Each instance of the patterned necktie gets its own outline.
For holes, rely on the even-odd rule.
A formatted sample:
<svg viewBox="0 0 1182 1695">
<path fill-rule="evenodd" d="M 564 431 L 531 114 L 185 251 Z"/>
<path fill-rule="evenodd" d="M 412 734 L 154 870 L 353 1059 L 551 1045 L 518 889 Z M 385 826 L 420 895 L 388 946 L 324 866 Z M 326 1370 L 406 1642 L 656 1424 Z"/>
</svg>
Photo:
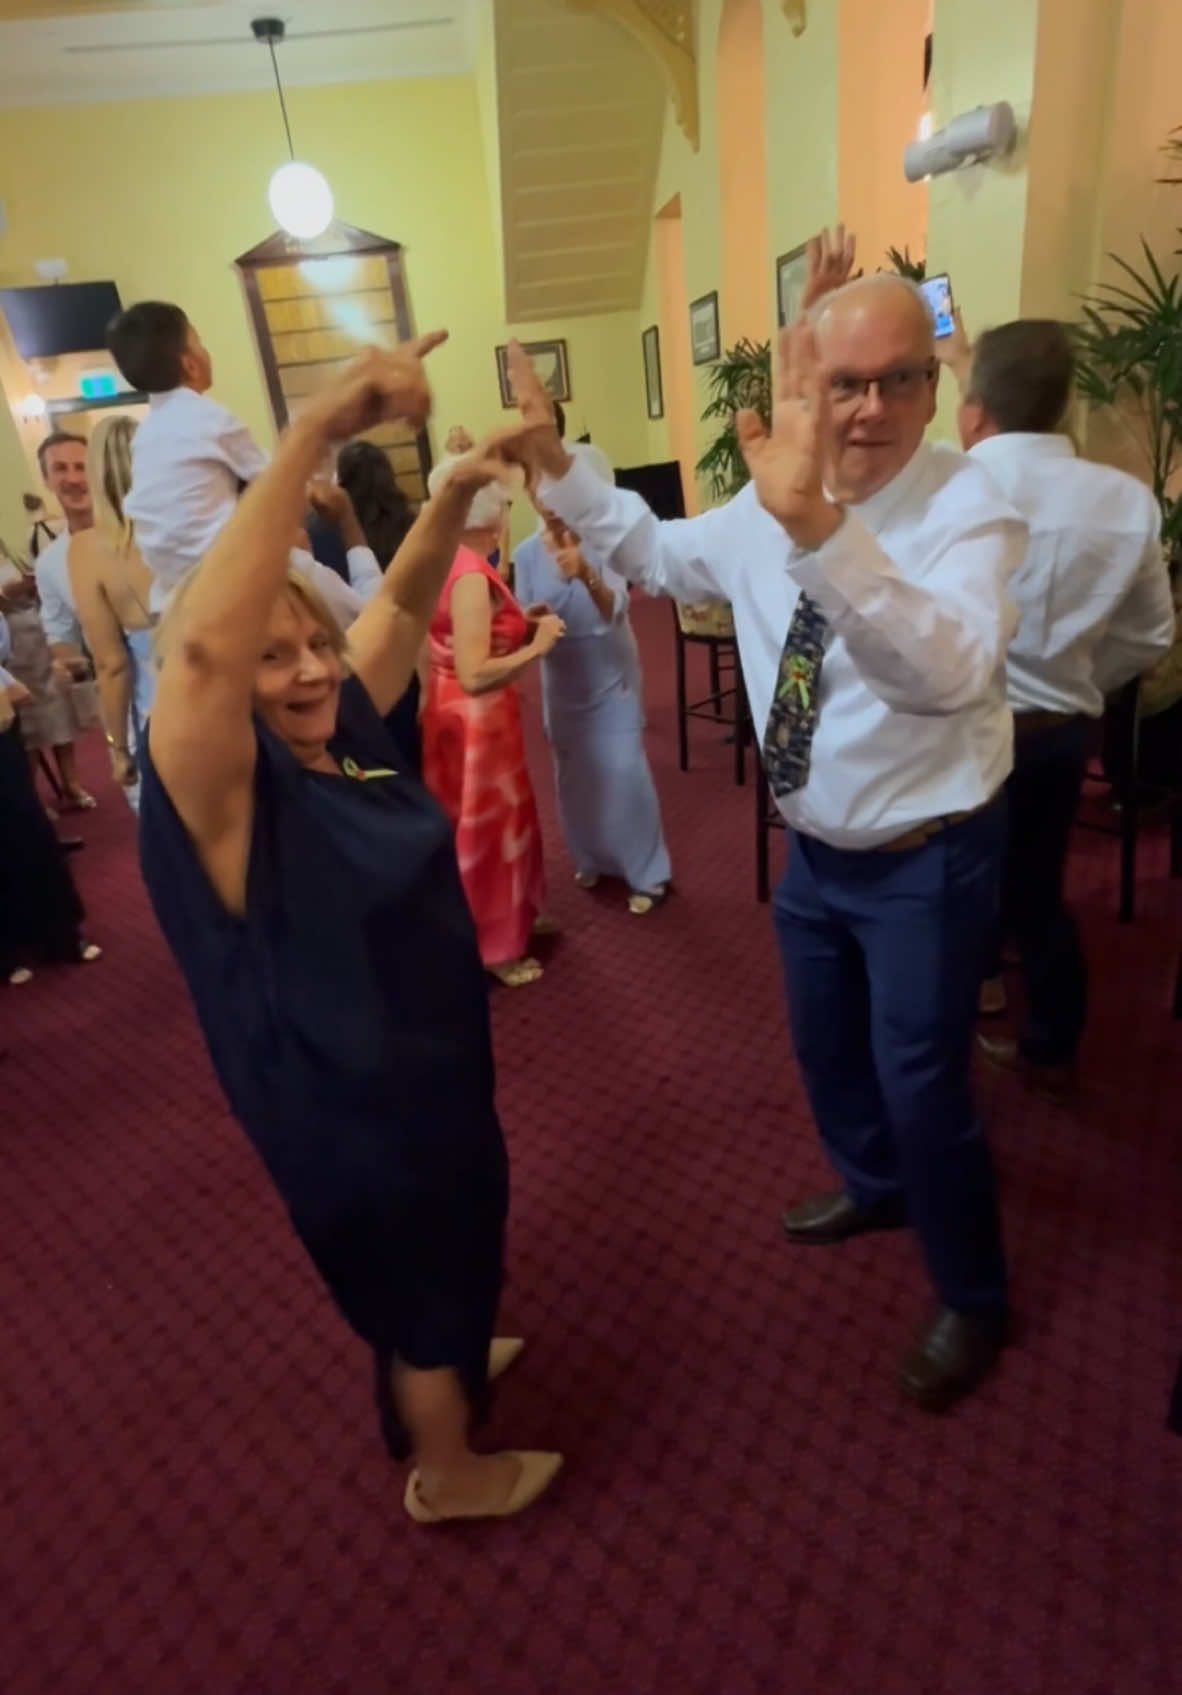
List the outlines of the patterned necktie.
<svg viewBox="0 0 1182 1695">
<path fill-rule="evenodd" d="M 777 800 L 803 787 L 808 780 L 812 743 L 818 716 L 818 691 L 828 625 L 821 608 L 803 591 L 797 601 L 784 645 L 762 748 L 765 769 L 772 793 Z"/>
</svg>

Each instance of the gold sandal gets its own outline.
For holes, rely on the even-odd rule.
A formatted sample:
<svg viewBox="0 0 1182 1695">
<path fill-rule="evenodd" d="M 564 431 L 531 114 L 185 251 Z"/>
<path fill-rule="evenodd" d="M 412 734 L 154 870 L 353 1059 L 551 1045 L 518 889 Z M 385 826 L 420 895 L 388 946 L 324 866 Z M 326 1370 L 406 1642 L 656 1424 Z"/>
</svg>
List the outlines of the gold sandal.
<svg viewBox="0 0 1182 1695">
<path fill-rule="evenodd" d="M 668 893 L 669 885 L 663 885 L 648 891 L 631 891 L 628 898 L 627 906 L 630 913 L 636 915 L 646 915 L 651 912 L 664 901 Z"/>
<path fill-rule="evenodd" d="M 517 988 L 528 985 L 540 979 L 543 974 L 543 968 L 537 960 L 529 957 L 491 966 L 486 969 L 504 986 L 510 988 Z"/>
<path fill-rule="evenodd" d="M 517 1482 L 507 1498 L 499 1507 L 472 1512 L 439 1513 L 424 1500 L 419 1491 L 419 1472 L 414 1468 L 408 1478 L 404 1498 L 405 1511 L 417 1523 L 425 1525 L 482 1518 L 505 1518 L 516 1515 L 535 1502 L 551 1485 L 563 1464 L 563 1455 L 538 1451 L 510 1451 L 521 1467 Z"/>
<path fill-rule="evenodd" d="M 499 1378 L 509 1369 L 524 1349 L 524 1339 L 518 1338 L 494 1337 L 490 1343 L 489 1350 L 487 1375 L 490 1382 Z"/>
</svg>

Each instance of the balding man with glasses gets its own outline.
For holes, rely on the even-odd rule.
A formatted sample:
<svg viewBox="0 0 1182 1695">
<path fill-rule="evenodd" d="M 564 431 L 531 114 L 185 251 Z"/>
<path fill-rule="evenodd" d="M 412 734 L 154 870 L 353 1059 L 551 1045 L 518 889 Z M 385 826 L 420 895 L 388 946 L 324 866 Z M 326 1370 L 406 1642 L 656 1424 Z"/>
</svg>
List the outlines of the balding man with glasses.
<svg viewBox="0 0 1182 1695">
<path fill-rule="evenodd" d="M 919 1404 L 938 1411 L 975 1386 L 995 1362 L 1006 1334 L 1007 1290 L 994 1171 L 968 1080 L 977 992 L 996 912 L 1005 833 L 1002 789 L 1013 759 L 1013 726 L 1004 691 L 1004 656 L 1017 622 L 1005 585 L 1024 557 L 1026 527 L 970 458 L 923 442 L 935 410 L 938 373 L 930 318 L 921 294 L 905 280 L 879 274 L 841 285 L 781 338 L 772 427 L 741 413 L 737 426 L 752 482 L 727 505 L 686 521 L 658 522 L 636 495 L 595 480 L 561 447 L 545 395 L 520 350 L 512 356 L 524 426 L 519 446 L 545 503 L 600 557 L 651 593 L 731 602 L 746 686 L 771 788 L 790 831 L 788 871 L 773 901 L 796 1055 L 839 1190 L 791 1207 L 782 1223 L 793 1244 L 832 1245 L 866 1232 L 909 1225 L 916 1231 L 939 1305 L 901 1365 L 899 1387 Z"/>
</svg>

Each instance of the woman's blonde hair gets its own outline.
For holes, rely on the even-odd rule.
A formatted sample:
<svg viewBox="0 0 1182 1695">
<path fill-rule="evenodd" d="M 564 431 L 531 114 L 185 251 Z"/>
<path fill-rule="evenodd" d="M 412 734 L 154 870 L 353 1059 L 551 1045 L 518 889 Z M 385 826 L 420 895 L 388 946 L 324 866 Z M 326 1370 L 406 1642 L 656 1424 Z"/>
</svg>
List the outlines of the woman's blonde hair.
<svg viewBox="0 0 1182 1695">
<path fill-rule="evenodd" d="M 96 526 L 120 551 L 128 550 L 134 544 L 134 526 L 125 511 L 125 502 L 132 480 L 131 447 L 138 423 L 128 416 L 115 416 L 101 421 L 90 438 L 87 456 L 87 471 Z"/>
<path fill-rule="evenodd" d="M 333 651 L 342 662 L 343 671 L 348 674 L 349 668 L 346 636 L 319 589 L 298 567 L 291 566 L 279 593 L 293 598 L 307 611 L 326 633 Z M 199 564 L 183 577 L 170 596 L 159 618 L 153 640 L 153 650 L 157 669 L 162 666 L 175 644 L 183 619 L 183 610 L 190 591 L 202 568 Z"/>
</svg>

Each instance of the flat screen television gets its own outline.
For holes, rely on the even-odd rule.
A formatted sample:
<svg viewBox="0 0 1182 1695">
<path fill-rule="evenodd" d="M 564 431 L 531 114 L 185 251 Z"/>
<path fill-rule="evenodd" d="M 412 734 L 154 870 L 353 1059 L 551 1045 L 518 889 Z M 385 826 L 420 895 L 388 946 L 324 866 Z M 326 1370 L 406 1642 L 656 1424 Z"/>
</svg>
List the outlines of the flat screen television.
<svg viewBox="0 0 1182 1695">
<path fill-rule="evenodd" d="M 17 351 L 24 360 L 106 349 L 106 325 L 121 308 L 119 292 L 113 281 L 0 289 L 0 310 L 4 313 Z"/>
</svg>

